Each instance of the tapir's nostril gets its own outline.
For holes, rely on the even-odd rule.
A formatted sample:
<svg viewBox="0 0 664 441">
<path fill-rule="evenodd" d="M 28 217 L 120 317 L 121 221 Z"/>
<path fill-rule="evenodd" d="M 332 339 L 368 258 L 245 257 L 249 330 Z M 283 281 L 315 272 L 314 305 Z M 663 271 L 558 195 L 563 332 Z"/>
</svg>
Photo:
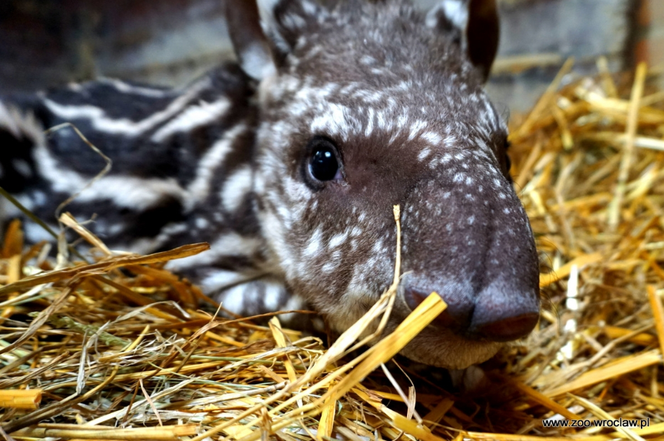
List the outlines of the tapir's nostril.
<svg viewBox="0 0 664 441">
<path fill-rule="evenodd" d="M 540 309 L 539 290 L 535 284 L 538 279 L 534 278 L 533 287 L 515 284 L 515 279 L 497 280 L 482 289 L 478 294 L 475 300 L 475 307 L 469 333 L 475 338 L 499 342 L 511 341 L 524 337 L 530 333 L 538 322 Z"/>
<path fill-rule="evenodd" d="M 536 325 L 539 319 L 539 291 L 537 287 L 529 289 L 515 287 L 511 279 L 507 281 L 498 280 L 484 287 L 478 292 L 474 290 L 472 285 L 456 281 L 437 280 L 433 282 L 415 273 L 408 273 L 403 278 L 400 287 L 402 296 L 409 308 L 413 310 L 423 302 L 426 297 L 434 291 L 438 293 L 448 305 L 447 309 L 435 319 L 433 324 L 450 330 L 471 339 L 485 340 L 499 342 L 511 341 L 527 336 Z"/>
<path fill-rule="evenodd" d="M 498 342 L 503 342 L 515 340 L 527 336 L 533 329 L 537 323 L 539 318 L 539 314 L 531 312 L 490 322 L 479 324 L 474 324 L 473 329 L 473 334 L 481 338 Z"/>
<path fill-rule="evenodd" d="M 470 308 L 460 308 L 453 304 L 449 303 L 446 310 L 434 319 L 434 323 L 441 326 L 452 329 L 464 331 L 469 326 L 472 309 Z M 420 289 L 409 287 L 404 287 L 404 298 L 409 308 L 413 310 L 424 301 L 424 299 L 430 295 L 433 290 L 426 292 L 426 293 Z"/>
</svg>

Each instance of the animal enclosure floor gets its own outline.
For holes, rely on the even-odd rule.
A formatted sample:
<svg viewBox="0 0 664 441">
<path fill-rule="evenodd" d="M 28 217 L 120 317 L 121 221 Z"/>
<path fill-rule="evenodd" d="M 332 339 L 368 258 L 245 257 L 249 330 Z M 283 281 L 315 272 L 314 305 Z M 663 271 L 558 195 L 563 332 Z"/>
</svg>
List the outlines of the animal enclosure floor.
<svg viewBox="0 0 664 441">
<path fill-rule="evenodd" d="M 654 439 L 664 436 L 664 374 L 661 367 L 664 344 L 664 145 L 664 92 L 650 88 L 654 76 L 642 65 L 635 74 L 612 76 L 602 70 L 596 77 L 568 80 L 569 62 L 530 114 L 512 119 L 510 154 L 515 185 L 530 217 L 540 253 L 543 312 L 538 328 L 528 339 L 508 346 L 476 373 L 472 392 L 460 393 L 441 389 L 435 379 L 387 361 L 445 307 L 437 297 L 429 297 L 394 334 L 380 336 L 369 351 L 354 351 L 363 329 L 389 309 L 395 290 L 388 291 L 364 320 L 330 345 L 320 339 L 282 328 L 277 318 L 264 327 L 246 319 L 217 319 L 212 302 L 204 310 L 195 305 L 205 300 L 200 290 L 162 268 L 168 260 L 205 251 L 206 244 L 193 245 L 150 256 L 120 255 L 109 252 L 83 228 L 68 220 L 81 236 L 98 247 L 97 258 L 84 262 L 74 255 L 56 261 L 47 258 L 46 245 L 24 246 L 20 224 L 9 226 L 0 255 L 0 438 L 22 440 L 41 438 L 115 440 L 123 439 L 172 440 L 236 439 L 241 440 L 421 440 Z"/>
</svg>

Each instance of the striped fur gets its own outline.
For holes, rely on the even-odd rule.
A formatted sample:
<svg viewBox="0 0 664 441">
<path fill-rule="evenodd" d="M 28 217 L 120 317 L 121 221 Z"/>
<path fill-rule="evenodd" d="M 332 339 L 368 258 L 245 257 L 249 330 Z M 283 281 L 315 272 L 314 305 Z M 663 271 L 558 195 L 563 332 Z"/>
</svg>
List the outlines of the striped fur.
<svg viewBox="0 0 664 441">
<path fill-rule="evenodd" d="M 14 139 L 29 138 L 17 148 L 5 148 L 2 152 L 0 186 L 14 193 L 19 200 L 41 218 L 55 226 L 54 212 L 61 202 L 82 189 L 104 168 L 105 162 L 69 127 L 60 128 L 46 139 L 42 130 L 69 121 L 113 161 L 111 171 L 86 189 L 66 208 L 82 221 L 95 219 L 87 226 L 111 248 L 147 253 L 195 242 L 208 241 L 213 249 L 207 254 L 169 263 L 172 269 L 196 282 L 208 293 L 224 301 L 226 307 L 237 313 L 254 314 L 286 308 L 297 309 L 304 305 L 287 294 L 282 282 L 272 276 L 274 264 L 267 260 L 259 225 L 252 206 L 253 168 L 252 146 L 257 109 L 249 102 L 253 91 L 245 75 L 234 65 L 224 65 L 180 90 L 164 90 L 104 79 L 34 96 L 12 96 L 4 98 L 0 108 L 0 123 Z M 46 233 L 28 223 L 25 236 L 32 242 L 50 239 Z M 4 202 L 5 219 L 19 214 Z"/>
</svg>

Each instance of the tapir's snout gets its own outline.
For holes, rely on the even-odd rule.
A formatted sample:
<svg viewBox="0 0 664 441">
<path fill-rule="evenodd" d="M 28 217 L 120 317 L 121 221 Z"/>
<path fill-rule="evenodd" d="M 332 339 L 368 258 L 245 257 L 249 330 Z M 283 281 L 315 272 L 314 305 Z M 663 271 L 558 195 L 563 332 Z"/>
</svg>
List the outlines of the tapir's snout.
<svg viewBox="0 0 664 441">
<path fill-rule="evenodd" d="M 539 279 L 539 263 L 533 235 L 526 213 L 507 179 L 488 174 L 473 176 L 471 184 L 455 182 L 456 170 L 450 166 L 452 179 L 439 181 L 436 186 L 424 182 L 412 194 L 411 204 L 404 217 L 403 237 L 404 241 L 403 272 L 399 291 L 403 304 L 412 310 L 433 292 L 438 293 L 449 306 L 433 323 L 432 330 L 438 329 L 443 336 L 452 333 L 468 342 L 504 342 L 526 337 L 538 323 L 540 306 Z"/>
<path fill-rule="evenodd" d="M 434 282 L 418 274 L 411 273 L 405 275 L 401 283 L 401 291 L 404 301 L 413 310 L 432 292 L 438 293 L 448 305 L 447 309 L 435 319 L 434 326 L 442 326 L 467 338 L 499 342 L 512 341 L 526 336 L 532 331 L 539 319 L 539 289 L 524 289 L 508 281 L 497 283 L 492 283 L 476 292 L 471 283 L 446 282 L 446 283 Z"/>
</svg>

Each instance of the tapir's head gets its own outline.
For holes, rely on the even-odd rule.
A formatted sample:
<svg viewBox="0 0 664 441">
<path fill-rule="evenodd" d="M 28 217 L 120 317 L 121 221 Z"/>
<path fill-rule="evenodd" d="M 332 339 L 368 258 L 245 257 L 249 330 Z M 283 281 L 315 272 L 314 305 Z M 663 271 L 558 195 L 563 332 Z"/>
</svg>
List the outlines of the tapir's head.
<svg viewBox="0 0 664 441">
<path fill-rule="evenodd" d="M 491 358 L 503 342 L 524 337 L 535 327 L 539 313 L 538 261 L 530 225 L 510 180 L 506 126 L 482 88 L 496 52 L 498 27 L 494 0 L 447 0 L 425 15 L 404 1 L 343 1 L 328 10 L 308 0 L 258 0 L 262 29 L 258 27 L 245 0 L 240 0 L 229 7 L 231 33 L 244 71 L 259 81 L 257 103 L 260 109 L 257 149 L 256 189 L 263 231 L 291 290 L 310 301 L 341 332 L 364 314 L 392 282 L 396 247 L 396 229 L 391 206 L 400 205 L 402 212 L 402 278 L 389 327 L 393 328 L 432 291 L 439 292 L 449 307 L 404 349 L 403 354 L 417 361 L 448 368 L 462 368 Z"/>
</svg>

